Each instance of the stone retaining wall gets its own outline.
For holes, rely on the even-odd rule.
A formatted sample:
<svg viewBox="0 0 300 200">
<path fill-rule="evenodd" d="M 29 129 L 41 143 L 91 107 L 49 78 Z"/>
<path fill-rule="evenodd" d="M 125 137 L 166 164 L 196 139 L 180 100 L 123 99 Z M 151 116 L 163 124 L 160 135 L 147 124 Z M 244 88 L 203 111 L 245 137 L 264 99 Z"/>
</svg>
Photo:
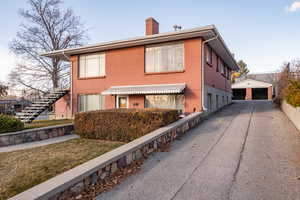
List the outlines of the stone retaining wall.
<svg viewBox="0 0 300 200">
<path fill-rule="evenodd" d="M 73 124 L 65 124 L 63 125 L 59 125 L 51 126 L 40 128 L 30 129 L 21 131 L 13 132 L 2 134 L 0 134 L 0 147 L 8 146 L 13 145 L 30 142 L 43 140 L 60 136 L 63 136 L 72 133 L 74 128 Z"/>
<path fill-rule="evenodd" d="M 287 116 L 294 124 L 299 131 L 300 131 L 300 107 L 294 107 L 289 104 L 285 101 L 283 101 L 281 105 L 281 108 L 282 110 Z"/>
<path fill-rule="evenodd" d="M 100 156 L 59 175 L 30 189 L 11 198 L 12 200 L 27 199 L 25 200 L 42 199 L 60 200 L 64 199 L 75 198 L 86 189 L 97 183 L 102 182 L 106 179 L 108 179 L 117 171 L 129 165 L 133 162 L 147 157 L 148 155 L 169 143 L 173 141 L 179 136 L 185 134 L 190 129 L 196 126 L 202 121 L 203 117 L 202 113 L 194 113 L 171 124 L 156 130 L 144 136 L 122 146 Z"/>
</svg>

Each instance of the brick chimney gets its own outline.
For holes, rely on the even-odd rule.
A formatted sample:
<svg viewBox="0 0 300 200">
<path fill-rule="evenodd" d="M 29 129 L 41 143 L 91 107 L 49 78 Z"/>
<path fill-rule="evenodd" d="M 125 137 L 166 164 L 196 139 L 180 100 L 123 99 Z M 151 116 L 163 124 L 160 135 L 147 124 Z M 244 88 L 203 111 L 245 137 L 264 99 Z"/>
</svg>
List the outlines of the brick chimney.
<svg viewBox="0 0 300 200">
<path fill-rule="evenodd" d="M 146 35 L 151 35 L 160 33 L 159 32 L 159 24 L 154 18 L 150 17 L 151 18 L 146 19 Z"/>
</svg>

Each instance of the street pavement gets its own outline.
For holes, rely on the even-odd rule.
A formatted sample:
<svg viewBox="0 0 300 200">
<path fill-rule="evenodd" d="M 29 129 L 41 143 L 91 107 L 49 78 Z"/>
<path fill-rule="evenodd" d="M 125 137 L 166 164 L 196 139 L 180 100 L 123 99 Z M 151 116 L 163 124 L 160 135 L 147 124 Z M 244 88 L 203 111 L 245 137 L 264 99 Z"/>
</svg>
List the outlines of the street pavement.
<svg viewBox="0 0 300 200">
<path fill-rule="evenodd" d="M 244 200 L 300 200 L 300 134 L 284 114 L 269 101 L 246 101 L 244 102 L 237 102 L 232 105 L 213 115 L 180 139 L 171 144 L 170 152 L 155 153 L 146 160 L 138 173 L 129 177 L 119 185 L 109 191 L 98 196 L 97 200 L 192 200 L 220 200 L 225 199 Z"/>
</svg>

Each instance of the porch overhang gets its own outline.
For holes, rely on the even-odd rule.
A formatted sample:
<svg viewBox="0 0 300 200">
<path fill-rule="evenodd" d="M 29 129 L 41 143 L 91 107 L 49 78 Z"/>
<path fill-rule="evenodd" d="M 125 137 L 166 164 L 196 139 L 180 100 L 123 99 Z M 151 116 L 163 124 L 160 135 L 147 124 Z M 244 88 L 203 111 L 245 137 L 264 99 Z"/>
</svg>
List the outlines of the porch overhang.
<svg viewBox="0 0 300 200">
<path fill-rule="evenodd" d="M 178 83 L 176 84 L 163 84 L 143 85 L 138 85 L 118 86 L 113 86 L 106 90 L 102 92 L 102 95 L 121 95 L 140 94 L 173 94 L 182 93 L 187 85 L 184 83 Z"/>
</svg>

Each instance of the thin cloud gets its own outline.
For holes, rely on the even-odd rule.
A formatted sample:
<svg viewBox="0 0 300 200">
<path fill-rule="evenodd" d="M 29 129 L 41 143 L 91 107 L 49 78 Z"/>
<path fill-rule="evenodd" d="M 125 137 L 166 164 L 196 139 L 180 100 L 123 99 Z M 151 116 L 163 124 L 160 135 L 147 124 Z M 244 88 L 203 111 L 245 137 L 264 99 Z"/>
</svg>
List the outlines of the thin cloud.
<svg viewBox="0 0 300 200">
<path fill-rule="evenodd" d="M 289 6 L 286 7 L 287 12 L 293 12 L 300 11 L 300 1 L 296 1 L 294 2 Z"/>
<path fill-rule="evenodd" d="M 9 74 L 11 69 L 15 66 L 15 63 L 17 59 L 13 54 L 9 52 L 9 50 L 4 48 L 0 46 L 0 77 L 0 81 L 6 81 L 7 79 L 8 74 Z"/>
</svg>

